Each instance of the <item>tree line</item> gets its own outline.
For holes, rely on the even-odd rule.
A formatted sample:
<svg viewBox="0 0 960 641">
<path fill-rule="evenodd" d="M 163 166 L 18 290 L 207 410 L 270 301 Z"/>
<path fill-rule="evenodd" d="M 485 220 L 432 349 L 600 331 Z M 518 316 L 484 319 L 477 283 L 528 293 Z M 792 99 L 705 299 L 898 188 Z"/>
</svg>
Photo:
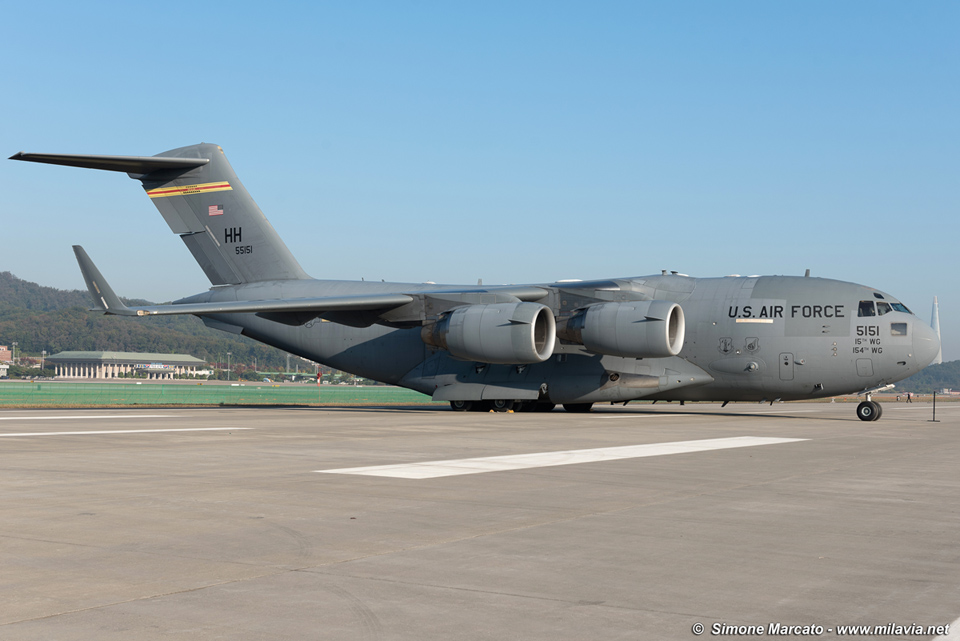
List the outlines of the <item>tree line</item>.
<svg viewBox="0 0 960 641">
<path fill-rule="evenodd" d="M 114 351 L 188 354 L 211 363 L 225 362 L 230 351 L 232 363 L 254 365 L 260 370 L 283 370 L 286 366 L 286 353 L 244 337 L 226 334 L 207 327 L 195 316 L 179 316 L 132 318 L 103 315 L 87 311 L 91 304 L 88 292 L 76 290 L 67 291 L 43 286 L 18 278 L 9 272 L 0 272 L 0 344 L 11 346 L 14 341 L 18 343 L 18 354 L 38 356 L 46 349 L 48 356 L 63 351 Z M 153 304 L 143 300 L 122 299 L 125 304 Z"/>
<path fill-rule="evenodd" d="M 960 360 L 956 360 L 929 366 L 920 372 L 896 384 L 896 389 L 899 391 L 929 394 L 943 389 L 960 390 Z"/>
</svg>

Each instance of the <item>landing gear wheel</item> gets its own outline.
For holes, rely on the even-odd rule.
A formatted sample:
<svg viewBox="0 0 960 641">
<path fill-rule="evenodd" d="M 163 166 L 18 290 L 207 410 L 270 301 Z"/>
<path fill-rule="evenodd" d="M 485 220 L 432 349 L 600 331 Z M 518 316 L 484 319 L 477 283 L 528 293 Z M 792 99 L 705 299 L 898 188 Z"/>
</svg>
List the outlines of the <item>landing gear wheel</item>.
<svg viewBox="0 0 960 641">
<path fill-rule="evenodd" d="M 495 412 L 507 412 L 513 408 L 515 401 L 511 400 L 495 399 L 486 402 L 489 409 Z"/>
<path fill-rule="evenodd" d="M 534 412 L 549 412 L 553 411 L 556 406 L 556 403 L 544 402 L 539 402 L 535 404 Z"/>
<path fill-rule="evenodd" d="M 571 413 L 587 413 L 591 411 L 593 403 L 574 403 L 572 404 L 563 404 L 564 410 Z"/>
<path fill-rule="evenodd" d="M 860 420 L 865 421 L 874 421 L 878 419 L 882 411 L 877 403 L 870 401 L 864 401 L 859 404 L 857 408 L 857 415 Z"/>
<path fill-rule="evenodd" d="M 882 417 L 883 411 L 882 405 L 878 402 L 873 402 L 876 406 L 877 410 L 875 417 L 873 420 L 878 420 Z"/>
<path fill-rule="evenodd" d="M 472 409 L 473 403 L 472 401 L 450 401 L 450 407 L 455 411 L 468 411 Z"/>
<path fill-rule="evenodd" d="M 513 408 L 515 412 L 532 412 L 536 411 L 536 407 L 537 405 L 536 401 L 517 401 Z"/>
</svg>

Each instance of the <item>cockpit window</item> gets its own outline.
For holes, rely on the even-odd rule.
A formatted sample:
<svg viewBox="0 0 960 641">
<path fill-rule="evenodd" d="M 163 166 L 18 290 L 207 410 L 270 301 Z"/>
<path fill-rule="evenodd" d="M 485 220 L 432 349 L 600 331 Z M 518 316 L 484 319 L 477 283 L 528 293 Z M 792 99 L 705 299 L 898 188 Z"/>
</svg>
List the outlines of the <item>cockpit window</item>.
<svg viewBox="0 0 960 641">
<path fill-rule="evenodd" d="M 877 305 L 878 315 L 882 316 L 883 315 L 892 311 L 891 304 L 884 302 L 878 302 Z"/>
<path fill-rule="evenodd" d="M 876 292 L 873 293 L 875 294 L 873 294 L 875 298 L 883 300 L 884 298 L 885 297 Z"/>
<path fill-rule="evenodd" d="M 907 323 L 891 323 L 891 334 L 894 336 L 907 336 Z"/>
<path fill-rule="evenodd" d="M 867 300 L 869 301 L 860 301 L 858 311 L 858 317 L 871 317 L 876 316 L 876 313 L 873 301 Z"/>
<path fill-rule="evenodd" d="M 892 302 L 891 304 L 895 312 L 896 311 L 911 314 L 913 313 L 904 305 L 901 303 Z"/>
</svg>

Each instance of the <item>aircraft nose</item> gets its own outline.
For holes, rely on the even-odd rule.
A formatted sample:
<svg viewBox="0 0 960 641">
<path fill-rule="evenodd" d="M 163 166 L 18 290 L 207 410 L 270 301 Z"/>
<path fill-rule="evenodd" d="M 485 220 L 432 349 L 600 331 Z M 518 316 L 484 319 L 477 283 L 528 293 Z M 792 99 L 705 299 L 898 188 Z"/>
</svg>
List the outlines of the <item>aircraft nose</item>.
<svg viewBox="0 0 960 641">
<path fill-rule="evenodd" d="M 936 357 L 940 350 L 940 341 L 935 331 L 930 327 L 922 323 L 915 323 L 914 328 L 913 343 L 914 355 L 918 365 L 922 368 L 930 364 Z"/>
</svg>

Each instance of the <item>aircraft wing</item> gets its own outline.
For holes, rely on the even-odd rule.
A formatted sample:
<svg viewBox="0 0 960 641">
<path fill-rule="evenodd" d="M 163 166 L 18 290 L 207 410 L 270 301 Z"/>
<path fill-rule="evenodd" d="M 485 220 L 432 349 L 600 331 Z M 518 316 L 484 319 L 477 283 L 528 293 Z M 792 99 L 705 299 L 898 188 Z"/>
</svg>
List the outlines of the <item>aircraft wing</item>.
<svg viewBox="0 0 960 641">
<path fill-rule="evenodd" d="M 359 311 L 386 310 L 412 302 L 413 298 L 403 294 L 377 294 L 371 295 L 289 299 L 248 301 L 235 301 L 127 307 L 136 316 L 191 314 L 195 315 L 233 313 L 302 312 Z"/>
<path fill-rule="evenodd" d="M 261 313 L 304 312 L 317 313 L 339 311 L 361 311 L 388 310 L 413 302 L 413 297 L 403 294 L 381 294 L 273 300 L 212 302 L 163 305 L 135 306 L 129 307 L 123 304 L 81 246 L 73 246 L 81 270 L 97 310 L 108 314 L 130 316 L 242 313 Z"/>
<path fill-rule="evenodd" d="M 419 306 L 403 307 L 418 301 L 422 306 L 424 296 L 428 297 L 441 307 L 469 305 L 495 302 L 534 301 L 541 299 L 548 294 L 547 290 L 536 286 L 510 285 L 478 289 L 470 288 L 433 290 L 411 294 L 401 293 L 381 293 L 323 297 L 202 302 L 161 305 L 125 305 L 115 293 L 82 247 L 74 246 L 76 257 L 97 311 L 112 315 L 133 316 L 176 315 L 209 315 L 239 313 L 253 313 L 274 321 L 290 325 L 300 325 L 326 313 L 325 319 L 357 327 L 365 327 L 381 320 L 392 322 L 420 324 L 421 312 Z"/>
</svg>

